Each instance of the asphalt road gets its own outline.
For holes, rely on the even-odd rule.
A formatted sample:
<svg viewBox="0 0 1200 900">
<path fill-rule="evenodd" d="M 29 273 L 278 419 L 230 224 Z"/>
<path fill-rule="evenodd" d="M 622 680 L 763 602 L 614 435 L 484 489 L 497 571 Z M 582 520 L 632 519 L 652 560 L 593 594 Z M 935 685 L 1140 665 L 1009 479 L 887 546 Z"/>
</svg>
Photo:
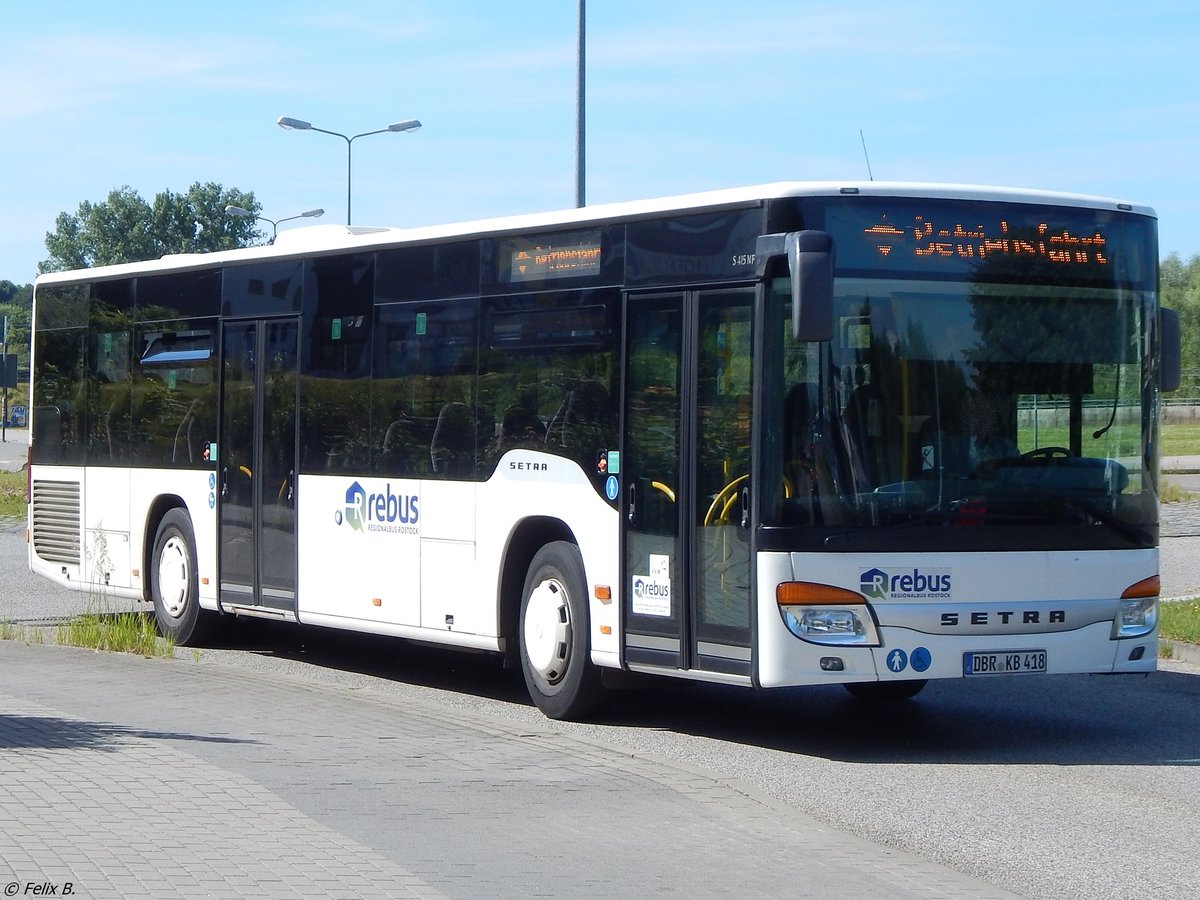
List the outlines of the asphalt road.
<svg viewBox="0 0 1200 900">
<path fill-rule="evenodd" d="M 837 687 L 757 693 L 717 686 L 653 680 L 639 690 L 617 692 L 603 721 L 592 724 L 550 723 L 528 704 L 518 673 L 503 672 L 490 657 L 418 648 L 401 642 L 247 622 L 226 647 L 180 652 L 171 672 L 235 672 L 248 695 L 272 695 L 283 677 L 334 695 L 347 721 L 379 714 L 358 704 L 373 694 L 434 710 L 441 721 L 490 722 L 501 746 L 519 738 L 560 736 L 603 748 L 607 759 L 652 760 L 694 779 L 693 788 L 715 800 L 731 789 L 871 843 L 870 860 L 908 854 L 1029 897 L 1192 897 L 1200 873 L 1200 669 L 1170 662 L 1152 676 L 1115 678 L 1080 676 L 932 683 L 915 702 L 884 709 L 856 705 Z M 239 763 L 226 745 L 203 743 L 188 751 L 233 768 L 326 827 L 397 858 L 406 852 L 404 842 L 393 846 L 362 803 L 347 803 L 338 791 L 368 799 L 375 770 L 369 758 L 314 787 L 314 761 L 305 762 L 288 750 L 288 765 L 271 765 L 254 758 Z M 0 618 L 38 623 L 78 609 L 79 599 L 25 573 L 23 535 L 11 529 L 0 537 Z M 1181 555 L 1195 561 L 1191 538 L 1164 540 L 1164 561 Z M 562 765 L 575 752 L 568 746 L 548 746 L 544 765 Z M 732 867 L 746 863 L 748 850 L 732 844 L 718 850 Z M 403 863 L 451 895 L 466 896 L 420 870 L 421 859 L 402 859 Z M 132 684 L 129 717 L 146 716 L 137 698 L 146 690 Z M 297 749 L 322 736 L 293 725 Z M 118 716 L 123 701 L 115 696 L 104 705 L 104 716 Z M 201 703 L 176 686 L 180 705 L 193 710 Z M 798 859 L 794 877 L 806 878 Z"/>
</svg>

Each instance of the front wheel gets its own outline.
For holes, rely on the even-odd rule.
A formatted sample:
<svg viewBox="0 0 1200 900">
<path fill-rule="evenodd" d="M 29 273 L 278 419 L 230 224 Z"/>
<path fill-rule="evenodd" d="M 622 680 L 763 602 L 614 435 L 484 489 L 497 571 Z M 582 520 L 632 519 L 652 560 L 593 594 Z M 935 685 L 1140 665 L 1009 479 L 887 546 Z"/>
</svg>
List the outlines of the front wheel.
<svg viewBox="0 0 1200 900">
<path fill-rule="evenodd" d="M 554 719 L 576 719 L 584 717 L 597 707 L 603 695 L 600 673 L 589 658 L 589 626 L 586 585 L 581 554 L 575 545 L 567 542 L 554 542 L 541 548 L 531 562 L 524 585 L 520 619 L 520 652 L 525 682 L 535 705 L 547 716 Z"/>
<path fill-rule="evenodd" d="M 155 617 L 159 632 L 181 646 L 198 643 L 208 633 L 215 615 L 200 609 L 198 594 L 198 581 L 194 535 L 189 516 L 183 510 L 176 508 L 168 511 L 160 522 L 156 535 L 150 568 L 151 586 Z"/>
</svg>

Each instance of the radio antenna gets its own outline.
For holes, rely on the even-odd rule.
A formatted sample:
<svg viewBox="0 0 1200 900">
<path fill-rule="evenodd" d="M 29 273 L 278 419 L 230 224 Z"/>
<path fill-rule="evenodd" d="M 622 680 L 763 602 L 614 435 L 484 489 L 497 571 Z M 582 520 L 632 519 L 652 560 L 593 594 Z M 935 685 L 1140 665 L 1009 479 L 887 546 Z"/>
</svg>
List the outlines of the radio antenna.
<svg viewBox="0 0 1200 900">
<path fill-rule="evenodd" d="M 862 144 L 865 159 L 868 170 L 869 180 L 873 182 L 873 175 L 870 162 L 864 135 L 862 129 L 860 129 L 860 140 Z"/>
</svg>

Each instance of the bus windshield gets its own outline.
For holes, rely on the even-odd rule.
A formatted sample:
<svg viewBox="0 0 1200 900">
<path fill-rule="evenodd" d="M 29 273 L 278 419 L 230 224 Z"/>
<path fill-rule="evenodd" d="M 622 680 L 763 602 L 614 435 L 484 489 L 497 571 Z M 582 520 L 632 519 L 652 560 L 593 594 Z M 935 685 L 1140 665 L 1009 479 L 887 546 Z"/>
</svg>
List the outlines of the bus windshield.
<svg viewBox="0 0 1200 900">
<path fill-rule="evenodd" d="M 1088 284 L 1021 283 L 947 278 L 882 278 L 856 274 L 835 280 L 834 337 L 828 344 L 791 342 L 785 301 L 774 303 L 781 352 L 777 355 L 780 387 L 767 411 L 767 456 L 781 471 L 765 487 L 764 525 L 809 527 L 803 530 L 824 549 L 1087 549 L 1154 546 L 1157 536 L 1157 506 L 1152 457 L 1155 432 L 1153 371 L 1142 367 L 1153 313 L 1153 290 Z"/>
</svg>

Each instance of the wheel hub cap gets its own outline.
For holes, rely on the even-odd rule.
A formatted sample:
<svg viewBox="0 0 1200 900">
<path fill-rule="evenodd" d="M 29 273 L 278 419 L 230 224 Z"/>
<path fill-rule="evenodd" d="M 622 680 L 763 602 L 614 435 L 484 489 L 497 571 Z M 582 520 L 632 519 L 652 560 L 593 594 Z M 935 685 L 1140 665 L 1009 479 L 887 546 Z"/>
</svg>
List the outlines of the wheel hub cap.
<svg viewBox="0 0 1200 900">
<path fill-rule="evenodd" d="M 164 609 L 172 618 L 179 618 L 184 614 L 190 577 L 188 562 L 187 549 L 179 538 L 173 536 L 163 546 L 158 563 L 158 585 Z"/>
<path fill-rule="evenodd" d="M 557 580 L 547 580 L 538 585 L 531 593 L 526 609 L 524 632 L 524 641 L 530 665 L 549 685 L 558 682 L 566 672 L 570 645 L 571 629 L 565 589 Z"/>
</svg>

